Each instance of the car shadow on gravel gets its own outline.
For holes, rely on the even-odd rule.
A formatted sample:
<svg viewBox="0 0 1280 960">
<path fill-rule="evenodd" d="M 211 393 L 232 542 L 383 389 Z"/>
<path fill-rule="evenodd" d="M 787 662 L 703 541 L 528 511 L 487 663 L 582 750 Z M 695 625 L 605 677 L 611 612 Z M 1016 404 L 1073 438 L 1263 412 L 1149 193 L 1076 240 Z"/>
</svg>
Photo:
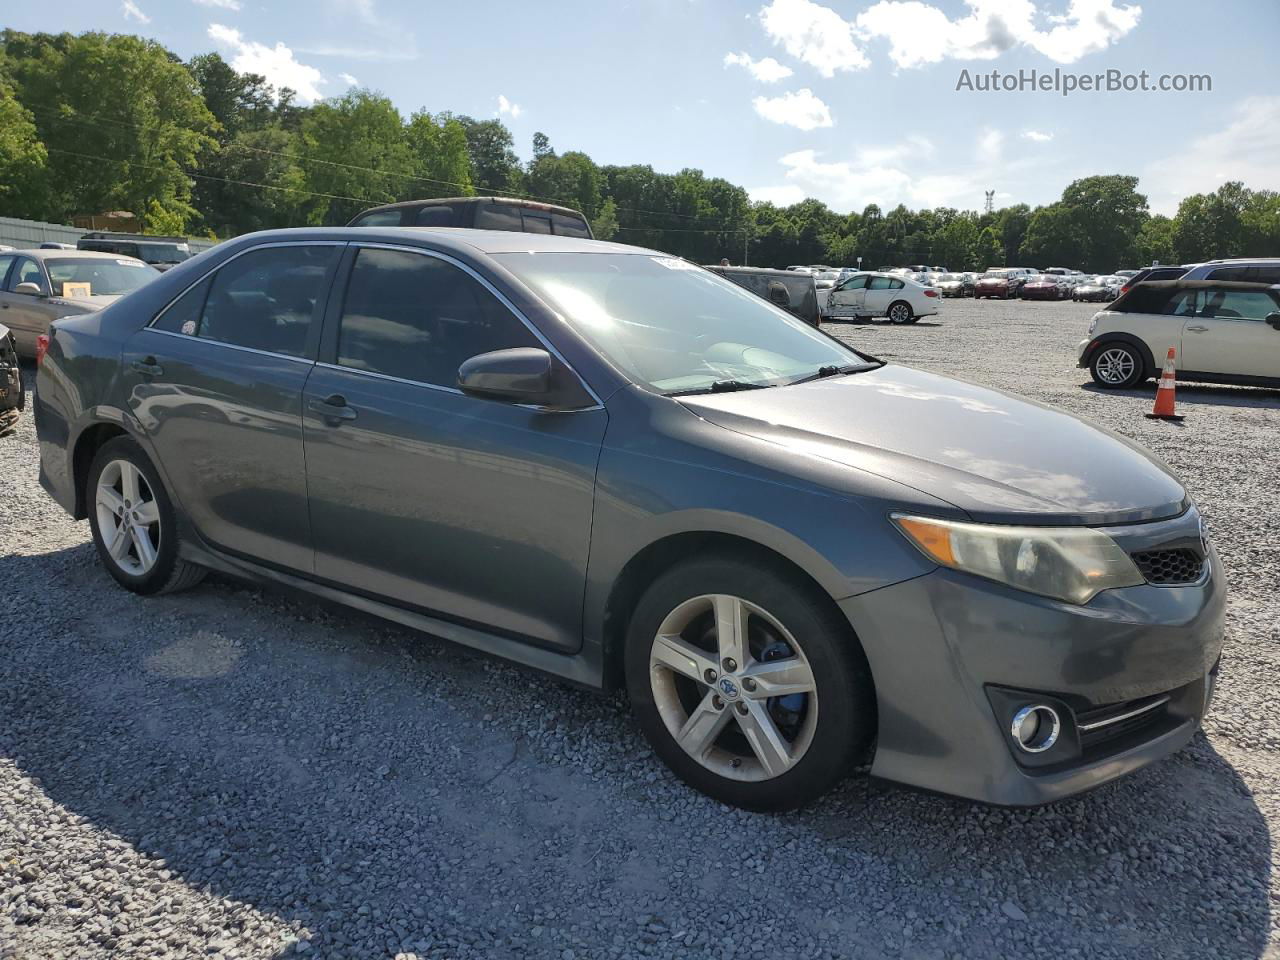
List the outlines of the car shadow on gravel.
<svg viewBox="0 0 1280 960">
<path fill-rule="evenodd" d="M 1265 388 L 1241 386 L 1226 386 L 1180 383 L 1176 386 L 1176 404 L 1265 408 L 1280 408 L 1280 390 Z M 1082 389 L 1094 394 L 1149 398 L 1154 400 L 1156 386 L 1154 382 L 1135 389 L 1118 390 L 1101 388 L 1097 384 L 1090 382 L 1082 385 Z"/>
<path fill-rule="evenodd" d="M 797 815 L 765 816 L 731 810 L 693 793 L 660 767 L 630 725 L 622 704 L 344 610 L 216 579 L 182 595 L 142 600 L 115 587 L 83 544 L 53 553 L 0 560 L 5 581 L 32 596 L 76 595 L 76 603 L 31 603 L 5 639 L 6 672 L 0 676 L 0 750 L 51 799 L 103 835 L 118 837 L 152 864 L 128 895 L 74 895 L 109 917 L 98 955 L 146 955 L 150 901 L 170 895 L 169 878 L 219 900 L 219 914 L 181 920 L 236 947 L 240 956 L 420 956 L 476 957 L 737 956 L 769 944 L 768 955 L 854 954 L 867 957 L 1066 955 L 1257 958 L 1268 945 L 1271 841 L 1264 818 L 1240 777 L 1203 737 L 1169 761 L 1083 797 L 1033 811 L 1004 811 L 854 780 Z M 245 908 L 293 928 L 287 939 L 236 945 Z M 84 863 L 41 864 L 48 871 L 116 870 L 100 848 Z M 33 837 L 52 828 L 40 823 L 21 826 Z M 732 930 L 750 938 L 735 952 Z"/>
</svg>

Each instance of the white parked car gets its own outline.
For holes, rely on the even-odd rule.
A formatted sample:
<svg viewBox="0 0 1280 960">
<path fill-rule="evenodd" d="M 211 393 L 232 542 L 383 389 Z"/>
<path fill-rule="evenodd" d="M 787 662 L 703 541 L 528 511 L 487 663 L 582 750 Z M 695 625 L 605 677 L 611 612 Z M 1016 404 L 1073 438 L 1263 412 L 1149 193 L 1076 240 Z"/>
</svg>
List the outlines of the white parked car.
<svg viewBox="0 0 1280 960">
<path fill-rule="evenodd" d="M 1079 344 L 1079 366 L 1088 368 L 1095 382 L 1105 388 L 1131 388 L 1160 373 L 1169 348 L 1176 349 L 1178 379 L 1205 382 L 1280 387 L 1280 285 L 1241 282 L 1189 281 L 1182 279 L 1139 284 L 1106 309 L 1096 314 L 1089 327 L 1089 337 Z"/>
<path fill-rule="evenodd" d="M 861 272 L 850 276 L 832 289 L 827 299 L 824 318 L 855 318 L 886 317 L 894 324 L 914 323 L 919 317 L 938 314 L 941 298 L 938 291 L 905 276 L 874 272 Z"/>
</svg>

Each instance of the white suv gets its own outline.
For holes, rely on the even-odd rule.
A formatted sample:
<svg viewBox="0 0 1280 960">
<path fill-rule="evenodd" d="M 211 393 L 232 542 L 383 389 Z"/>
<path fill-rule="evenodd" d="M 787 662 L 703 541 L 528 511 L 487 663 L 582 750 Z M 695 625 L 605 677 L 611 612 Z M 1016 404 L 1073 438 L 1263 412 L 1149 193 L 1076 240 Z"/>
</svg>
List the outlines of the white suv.
<svg viewBox="0 0 1280 960">
<path fill-rule="evenodd" d="M 1280 286 L 1280 258 L 1263 258 L 1261 259 L 1236 259 L 1214 260 L 1192 266 L 1179 278 L 1185 280 L 1237 281 Z"/>
<path fill-rule="evenodd" d="M 1160 372 L 1169 347 L 1175 348 L 1178 379 L 1206 382 L 1280 387 L 1280 286 L 1260 283 L 1178 280 L 1139 284 L 1092 319 L 1088 338 L 1079 344 L 1079 366 L 1088 368 L 1100 387 L 1116 389 L 1134 387 Z"/>
</svg>

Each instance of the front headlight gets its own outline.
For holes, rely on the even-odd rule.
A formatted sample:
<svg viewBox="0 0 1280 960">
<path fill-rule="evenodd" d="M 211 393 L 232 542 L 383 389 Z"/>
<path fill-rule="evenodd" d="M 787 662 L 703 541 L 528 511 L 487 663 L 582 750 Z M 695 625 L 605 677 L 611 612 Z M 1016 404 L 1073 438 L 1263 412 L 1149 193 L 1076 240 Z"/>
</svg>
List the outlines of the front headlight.
<svg viewBox="0 0 1280 960">
<path fill-rule="evenodd" d="M 1091 335 L 1095 332 L 1098 322 L 1096 315 L 1091 320 L 1087 333 Z"/>
<path fill-rule="evenodd" d="M 1087 527 L 1052 528 L 984 525 L 894 514 L 892 519 L 913 544 L 938 564 L 1000 582 L 1015 588 L 1077 604 L 1085 604 L 1103 590 L 1144 584 L 1145 580 L 1129 557 L 1108 535 Z"/>
</svg>

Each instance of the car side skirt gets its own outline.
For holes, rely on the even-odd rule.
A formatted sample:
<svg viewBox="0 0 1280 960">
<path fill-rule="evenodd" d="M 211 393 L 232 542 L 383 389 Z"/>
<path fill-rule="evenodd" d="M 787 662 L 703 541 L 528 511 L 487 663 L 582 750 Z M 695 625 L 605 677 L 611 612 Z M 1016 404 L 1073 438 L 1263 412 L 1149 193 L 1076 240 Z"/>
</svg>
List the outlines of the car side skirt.
<svg viewBox="0 0 1280 960">
<path fill-rule="evenodd" d="M 219 551 L 200 541 L 188 523 L 180 521 L 184 536 L 180 554 L 184 559 L 236 578 L 262 584 L 274 584 L 290 588 L 373 615 L 486 654 L 552 675 L 585 688 L 600 690 L 603 685 L 603 665 L 589 653 L 565 654 L 537 646 L 531 642 L 487 631 L 477 626 L 461 623 L 427 612 L 408 608 L 312 579 L 302 574 L 280 570 Z M 586 645 L 584 651 L 597 651 L 598 646 Z"/>
</svg>

